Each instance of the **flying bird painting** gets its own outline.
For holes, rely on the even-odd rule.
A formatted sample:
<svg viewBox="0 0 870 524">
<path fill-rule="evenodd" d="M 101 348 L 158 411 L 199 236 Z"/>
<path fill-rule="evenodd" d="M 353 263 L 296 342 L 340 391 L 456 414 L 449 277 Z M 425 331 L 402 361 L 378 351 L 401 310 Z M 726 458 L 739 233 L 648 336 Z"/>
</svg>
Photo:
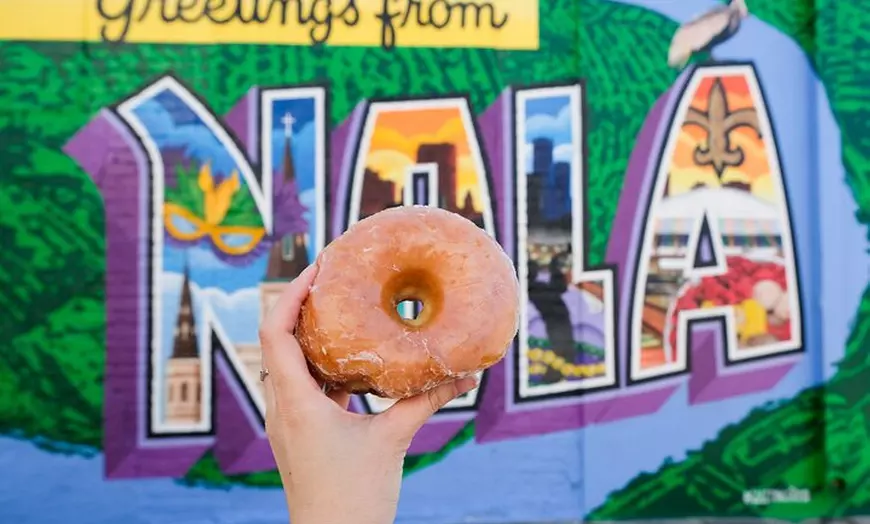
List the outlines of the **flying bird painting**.
<svg viewBox="0 0 870 524">
<path fill-rule="evenodd" d="M 674 34 L 669 48 L 668 59 L 669 66 L 682 69 L 696 53 L 705 52 L 711 52 L 714 47 L 728 40 L 738 31 L 742 20 L 747 17 L 749 13 L 745 0 L 733 0 L 726 6 L 719 6 L 681 25 Z"/>
</svg>

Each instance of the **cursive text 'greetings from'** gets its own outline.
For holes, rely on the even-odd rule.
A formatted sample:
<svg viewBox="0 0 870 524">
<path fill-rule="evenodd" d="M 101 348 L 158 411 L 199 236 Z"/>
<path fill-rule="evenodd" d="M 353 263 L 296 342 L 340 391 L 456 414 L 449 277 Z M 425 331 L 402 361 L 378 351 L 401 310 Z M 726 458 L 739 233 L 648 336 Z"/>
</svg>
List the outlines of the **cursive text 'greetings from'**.
<svg viewBox="0 0 870 524">
<path fill-rule="evenodd" d="M 23 4 L 0 4 L 0 19 L 9 22 L 0 29 L 0 40 L 100 41 L 114 43 L 260 43 L 294 45 L 331 45 L 385 47 L 426 47 L 516 49 L 537 49 L 539 44 L 538 15 L 538 0 L 71 0 L 61 3 L 51 0 L 32 0 Z"/>
</svg>

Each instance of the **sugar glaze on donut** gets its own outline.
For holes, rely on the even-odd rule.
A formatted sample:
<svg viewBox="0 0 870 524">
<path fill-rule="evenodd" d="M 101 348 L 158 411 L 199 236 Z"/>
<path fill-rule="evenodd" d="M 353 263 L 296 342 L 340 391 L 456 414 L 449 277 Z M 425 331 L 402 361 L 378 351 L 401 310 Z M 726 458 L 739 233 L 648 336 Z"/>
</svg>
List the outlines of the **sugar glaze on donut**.
<svg viewBox="0 0 870 524">
<path fill-rule="evenodd" d="M 477 225 L 455 213 L 433 207 L 405 206 L 382 211 L 357 222 L 323 249 L 317 259 L 318 271 L 297 322 L 296 335 L 314 374 L 332 386 L 354 393 L 372 393 L 397 400 L 418 394 L 454 379 L 473 375 L 502 359 L 519 329 L 519 285 L 513 263 L 498 243 Z M 403 319 L 396 306 L 407 299 L 422 302 L 422 312 L 414 319 Z"/>
</svg>

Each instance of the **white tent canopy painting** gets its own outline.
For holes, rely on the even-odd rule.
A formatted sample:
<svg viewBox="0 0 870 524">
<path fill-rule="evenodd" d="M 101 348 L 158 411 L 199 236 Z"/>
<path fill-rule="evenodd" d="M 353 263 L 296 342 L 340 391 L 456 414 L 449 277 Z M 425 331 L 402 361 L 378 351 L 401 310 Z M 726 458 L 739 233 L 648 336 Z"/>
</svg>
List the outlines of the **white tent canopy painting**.
<svg viewBox="0 0 870 524">
<path fill-rule="evenodd" d="M 701 188 L 665 199 L 660 202 L 657 212 L 656 231 L 658 235 L 690 235 L 706 211 L 708 218 L 718 220 L 719 230 L 724 237 L 767 236 L 780 236 L 780 232 L 778 211 L 775 205 L 742 190 L 731 188 Z"/>
</svg>

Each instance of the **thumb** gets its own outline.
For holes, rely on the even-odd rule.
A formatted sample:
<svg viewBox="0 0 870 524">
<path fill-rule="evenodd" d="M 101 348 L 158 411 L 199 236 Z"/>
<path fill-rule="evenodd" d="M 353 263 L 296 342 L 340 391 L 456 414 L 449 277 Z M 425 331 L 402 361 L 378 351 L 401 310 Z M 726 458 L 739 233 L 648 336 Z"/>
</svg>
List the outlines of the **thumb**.
<svg viewBox="0 0 870 524">
<path fill-rule="evenodd" d="M 478 384 L 477 377 L 468 377 L 441 385 L 424 393 L 398 401 L 377 417 L 390 435 L 400 441 L 410 443 L 416 433 L 428 420 L 434 414 L 452 400 L 475 388 Z"/>
</svg>

